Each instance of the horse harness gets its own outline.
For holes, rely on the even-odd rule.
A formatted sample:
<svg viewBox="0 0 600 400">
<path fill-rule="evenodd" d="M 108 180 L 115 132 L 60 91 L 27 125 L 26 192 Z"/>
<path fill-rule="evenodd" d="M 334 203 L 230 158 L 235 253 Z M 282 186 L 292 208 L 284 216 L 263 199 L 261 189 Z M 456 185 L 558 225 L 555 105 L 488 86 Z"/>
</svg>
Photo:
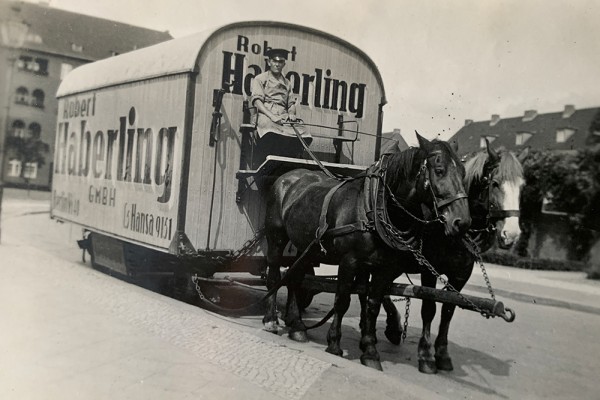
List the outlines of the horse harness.
<svg viewBox="0 0 600 400">
<path fill-rule="evenodd" d="M 417 233 L 413 226 L 406 231 L 401 231 L 392 224 L 387 209 L 387 192 L 394 204 L 415 221 L 424 225 L 444 221 L 444 217 L 437 212 L 442 208 L 461 198 L 467 198 L 466 192 L 460 192 L 449 198 L 441 199 L 436 196 L 431 185 L 429 175 L 425 175 L 424 187 L 432 192 L 433 200 L 433 206 L 435 213 L 435 220 L 423 220 L 406 210 L 395 197 L 385 182 L 389 159 L 389 154 L 384 154 L 379 161 L 368 168 L 364 173 L 352 178 L 347 178 L 330 189 L 323 200 L 318 227 L 315 234 L 315 239 L 320 245 L 322 251 L 326 253 L 321 241 L 323 237 L 332 237 L 341 236 L 356 232 L 376 232 L 386 245 L 393 249 L 401 251 L 409 250 L 417 244 Z M 364 177 L 364 191 L 365 201 L 367 221 L 362 220 L 349 224 L 329 229 L 326 219 L 329 206 L 334 194 L 346 183 Z M 440 154 L 440 151 L 434 151 L 426 156 L 417 175 L 417 179 L 427 172 L 428 160 Z"/>
</svg>

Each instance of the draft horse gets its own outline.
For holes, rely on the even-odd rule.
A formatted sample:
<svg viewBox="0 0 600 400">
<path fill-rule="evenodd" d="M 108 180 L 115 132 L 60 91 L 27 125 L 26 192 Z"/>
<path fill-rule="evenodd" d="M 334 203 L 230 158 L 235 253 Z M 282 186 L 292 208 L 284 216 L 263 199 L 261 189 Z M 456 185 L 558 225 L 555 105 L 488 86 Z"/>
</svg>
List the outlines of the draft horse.
<svg viewBox="0 0 600 400">
<path fill-rule="evenodd" d="M 341 321 L 349 306 L 351 292 L 355 282 L 371 276 L 366 321 L 361 340 L 361 363 L 381 370 L 381 366 L 376 348 L 375 324 L 385 292 L 405 268 L 397 262 L 399 254 L 408 252 L 410 243 L 415 244 L 425 225 L 440 223 L 443 227 L 444 235 L 454 236 L 464 234 L 470 226 L 471 220 L 463 184 L 464 168 L 450 144 L 437 140 L 429 141 L 417 134 L 419 147 L 383 157 L 360 177 L 339 181 L 320 171 L 293 170 L 277 178 L 268 195 L 265 227 L 268 269 L 267 286 L 271 291 L 281 279 L 280 268 L 284 248 L 290 240 L 304 256 L 296 269 L 294 265 L 287 274 L 288 300 L 286 305 L 285 322 L 290 328 L 289 337 L 297 341 L 307 341 L 306 329 L 298 305 L 301 284 L 306 268 L 320 262 L 339 266 L 333 320 L 327 336 L 328 344 L 326 351 L 341 356 Z M 263 321 L 266 330 L 277 330 L 276 299 L 271 295 Z M 423 220 L 423 209 L 431 210 L 435 218 L 428 221 Z"/>
<path fill-rule="evenodd" d="M 509 248 L 520 236 L 519 219 L 519 200 L 521 188 L 524 182 L 523 171 L 520 160 L 524 157 L 524 153 L 518 158 L 511 152 L 496 153 L 487 143 L 487 150 L 478 153 L 466 162 L 465 187 L 467 191 L 472 224 L 468 234 L 470 241 L 459 237 L 428 237 L 424 244 L 423 253 L 438 274 L 446 276 L 449 284 L 458 291 L 462 290 L 470 277 L 477 257 L 477 252 L 485 252 L 497 242 L 501 248 Z M 456 306 L 448 304 L 443 304 L 438 335 L 435 341 L 435 352 L 432 351 L 431 334 L 431 324 L 436 312 L 436 302 L 423 299 L 421 313 L 423 323 L 422 334 L 418 347 L 418 355 L 419 371 L 426 373 L 435 373 L 439 370 L 452 371 L 453 365 L 448 350 L 448 336 L 449 328 Z M 402 333 L 399 313 L 390 298 L 386 296 L 383 303 L 387 316 L 386 336 L 391 343 L 399 344 Z M 421 285 L 435 288 L 438 279 L 430 270 L 416 264 L 409 272 L 421 274 Z M 403 261 L 408 264 L 409 260 Z"/>
</svg>

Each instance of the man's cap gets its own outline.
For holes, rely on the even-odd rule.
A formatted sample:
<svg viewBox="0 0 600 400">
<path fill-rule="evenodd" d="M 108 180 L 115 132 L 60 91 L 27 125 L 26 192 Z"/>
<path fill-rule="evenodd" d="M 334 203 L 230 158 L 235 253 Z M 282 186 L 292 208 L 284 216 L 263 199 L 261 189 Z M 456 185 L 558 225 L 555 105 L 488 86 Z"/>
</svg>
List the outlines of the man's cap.
<svg viewBox="0 0 600 400">
<path fill-rule="evenodd" d="M 285 60 L 289 59 L 288 58 L 288 51 L 284 49 L 269 49 L 267 52 L 267 56 L 271 59 L 279 58 Z"/>
</svg>

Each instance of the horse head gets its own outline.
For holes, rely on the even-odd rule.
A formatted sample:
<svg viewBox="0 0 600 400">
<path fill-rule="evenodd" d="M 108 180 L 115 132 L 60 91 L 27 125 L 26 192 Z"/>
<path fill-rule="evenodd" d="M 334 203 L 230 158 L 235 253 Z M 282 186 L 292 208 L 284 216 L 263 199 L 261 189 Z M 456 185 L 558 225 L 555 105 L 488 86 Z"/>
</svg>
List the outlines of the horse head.
<svg viewBox="0 0 600 400">
<path fill-rule="evenodd" d="M 411 165 L 405 170 L 411 170 L 408 176 L 395 177 L 395 184 L 389 185 L 396 188 L 396 197 L 404 199 L 406 204 L 423 215 L 428 220 L 438 219 L 443 223 L 445 235 L 458 235 L 466 232 L 470 226 L 471 220 L 466 192 L 463 185 L 464 168 L 455 152 L 447 142 L 436 140 L 430 141 L 417 134 L 419 148 L 411 148 L 404 152 L 392 156 L 390 163 L 390 169 L 395 169 L 403 163 Z"/>
<path fill-rule="evenodd" d="M 469 195 L 470 206 L 475 228 L 481 228 L 485 229 L 492 226 L 496 233 L 496 238 L 501 248 L 509 248 L 518 238 L 520 234 L 519 219 L 519 203 L 521 187 L 524 183 L 523 172 L 520 160 L 511 152 L 505 151 L 500 154 L 492 149 L 486 139 L 487 151 L 479 153 L 465 164 L 467 172 L 465 182 Z"/>
</svg>

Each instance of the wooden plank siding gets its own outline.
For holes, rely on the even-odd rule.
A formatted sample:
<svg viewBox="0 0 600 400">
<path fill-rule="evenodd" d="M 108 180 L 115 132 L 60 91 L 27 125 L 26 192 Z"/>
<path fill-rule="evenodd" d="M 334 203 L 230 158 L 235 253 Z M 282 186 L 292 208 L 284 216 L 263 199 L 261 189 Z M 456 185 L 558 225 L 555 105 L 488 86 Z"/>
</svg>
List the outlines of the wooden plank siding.
<svg viewBox="0 0 600 400">
<path fill-rule="evenodd" d="M 223 99 L 220 141 L 216 147 L 209 146 L 209 135 L 212 112 L 213 90 L 221 87 L 223 78 L 224 52 L 236 53 L 245 55 L 244 74 L 253 72 L 247 67 L 254 64 L 264 70 L 266 62 L 261 50 L 259 55 L 238 50 L 240 36 L 248 38 L 250 44 L 263 44 L 266 40 L 270 47 L 291 49 L 295 46 L 296 60 L 288 59 L 284 72 L 296 71 L 300 74 L 315 75 L 315 70 L 331 71 L 331 77 L 350 83 L 361 83 L 366 85 L 363 117 L 357 118 L 350 113 L 316 107 L 313 103 L 309 106 L 299 105 L 297 115 L 307 123 L 337 127 L 338 114 L 342 113 L 345 120 L 359 120 L 358 129 L 372 135 L 359 135 L 358 142 L 344 142 L 342 159 L 349 163 L 367 166 L 374 162 L 379 107 L 384 95 L 377 73 L 362 55 L 327 36 L 310 31 L 288 26 L 267 25 L 263 26 L 234 26 L 214 34 L 204 46 L 198 61 L 199 76 L 196 81 L 195 112 L 193 125 L 185 233 L 197 250 L 237 250 L 264 225 L 265 203 L 263 197 L 255 187 L 245 193 L 241 202 L 236 204 L 236 192 L 239 185 L 235 175 L 239 168 L 242 136 L 239 129 L 243 119 L 243 101 L 248 99 L 246 94 L 226 93 Z M 310 148 L 320 155 L 333 155 L 335 151 L 332 139 L 315 138 Z M 337 130 L 309 127 L 311 134 L 332 137 L 337 136 Z M 210 239 L 208 243 L 210 212 L 212 196 L 214 200 L 210 233 Z M 216 150 L 218 155 L 215 176 L 213 167 Z M 309 97 L 314 97 L 314 85 Z M 213 175 L 216 179 L 213 193 Z M 352 137 L 351 133 L 345 133 L 345 137 Z"/>
</svg>

